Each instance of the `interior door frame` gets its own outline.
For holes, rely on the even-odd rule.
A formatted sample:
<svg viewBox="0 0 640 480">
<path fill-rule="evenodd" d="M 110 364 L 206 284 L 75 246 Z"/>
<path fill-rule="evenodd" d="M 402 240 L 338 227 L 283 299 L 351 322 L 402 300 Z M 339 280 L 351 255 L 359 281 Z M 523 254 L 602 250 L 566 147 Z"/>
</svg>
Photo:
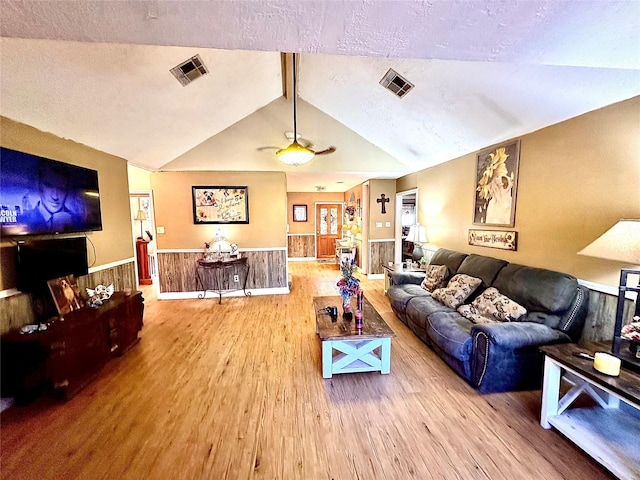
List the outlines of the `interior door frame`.
<svg viewBox="0 0 640 480">
<path fill-rule="evenodd" d="M 415 194 L 416 216 L 416 223 L 419 223 L 418 215 L 419 211 L 418 206 L 418 188 L 415 188 L 396 193 L 395 231 L 394 240 L 395 238 L 394 258 L 394 263 L 400 263 L 402 259 L 402 209 L 403 205 L 402 201 L 404 196 Z"/>
<path fill-rule="evenodd" d="M 340 205 L 340 209 L 338 221 L 338 236 L 342 239 L 342 226 L 344 218 L 344 212 L 345 202 L 333 201 L 332 202 L 326 201 L 315 201 L 314 204 L 314 254 L 317 261 L 318 257 L 318 230 L 319 220 L 317 217 L 318 206 L 323 205 Z"/>
</svg>

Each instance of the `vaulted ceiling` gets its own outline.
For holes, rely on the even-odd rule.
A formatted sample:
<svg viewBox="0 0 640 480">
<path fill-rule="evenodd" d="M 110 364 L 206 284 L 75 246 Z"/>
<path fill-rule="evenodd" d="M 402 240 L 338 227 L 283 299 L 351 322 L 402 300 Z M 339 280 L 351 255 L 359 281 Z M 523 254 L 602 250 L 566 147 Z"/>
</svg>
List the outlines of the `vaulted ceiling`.
<svg viewBox="0 0 640 480">
<path fill-rule="evenodd" d="M 0 2 L 0 115 L 121 157 L 148 170 L 229 170 L 286 171 L 289 191 L 315 191 L 318 185 L 329 191 L 343 191 L 369 178 L 395 178 L 640 94 L 640 2 L 634 1 L 416 1 L 337 0 L 329 1 L 5 1 Z M 334 144 L 336 153 L 316 157 L 309 165 L 286 167 L 275 158 L 275 148 L 289 144 L 283 133 L 292 130 L 292 103 L 283 97 L 283 78 L 280 52 L 299 52 L 298 101 L 298 132 L 321 149 Z M 210 72 L 183 87 L 168 70 L 198 53 Z M 390 67 L 416 86 L 400 99 L 378 83 Z"/>
</svg>

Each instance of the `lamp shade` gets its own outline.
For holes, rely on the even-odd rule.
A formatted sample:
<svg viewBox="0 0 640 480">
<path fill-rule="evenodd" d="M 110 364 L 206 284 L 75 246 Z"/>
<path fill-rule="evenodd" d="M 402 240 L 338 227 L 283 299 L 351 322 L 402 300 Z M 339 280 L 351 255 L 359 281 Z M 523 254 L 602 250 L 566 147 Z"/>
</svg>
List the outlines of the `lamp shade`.
<svg viewBox="0 0 640 480">
<path fill-rule="evenodd" d="M 145 213 L 142 209 L 139 209 L 134 219 L 134 220 L 138 221 L 142 221 L 147 220 Z"/>
<path fill-rule="evenodd" d="M 293 166 L 297 166 L 305 164 L 312 160 L 316 154 L 311 150 L 301 145 L 295 141 L 287 147 L 276 152 L 276 156 L 278 160 L 287 165 Z"/>
<path fill-rule="evenodd" d="M 621 219 L 620 221 L 582 250 L 577 254 L 627 263 L 631 265 L 640 265 L 640 219 Z"/>
<path fill-rule="evenodd" d="M 421 244 L 428 242 L 426 235 L 426 228 L 420 224 L 416 224 L 411 226 L 408 234 L 406 240 L 414 243 Z"/>
</svg>

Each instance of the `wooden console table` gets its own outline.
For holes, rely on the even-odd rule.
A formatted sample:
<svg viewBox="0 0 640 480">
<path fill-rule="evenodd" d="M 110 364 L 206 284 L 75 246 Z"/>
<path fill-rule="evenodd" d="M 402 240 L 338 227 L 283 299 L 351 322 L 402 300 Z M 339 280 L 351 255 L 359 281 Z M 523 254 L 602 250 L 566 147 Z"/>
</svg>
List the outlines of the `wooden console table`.
<svg viewBox="0 0 640 480">
<path fill-rule="evenodd" d="M 597 351 L 608 351 L 608 345 L 601 348 L 596 344 L 580 346 L 573 343 L 540 347 L 545 356 L 544 367 L 544 378 L 542 396 L 541 425 L 547 429 L 554 427 L 620 479 L 638 479 L 640 474 L 640 393 L 640 376 L 632 371 L 623 369 L 618 377 L 607 376 L 593 369 L 593 360 L 574 356 L 575 353 L 584 352 L 592 356 Z M 582 392 L 595 399 L 595 405 L 577 408 L 570 408 L 573 402 Z M 560 394 L 560 386 L 562 378 L 573 385 L 561 398 Z"/>
<path fill-rule="evenodd" d="M 237 291 L 242 290 L 245 296 L 250 296 L 251 292 L 246 292 L 246 286 L 249 270 L 246 257 L 234 259 L 215 261 L 210 261 L 203 259 L 197 260 L 196 273 L 196 283 L 203 291 L 197 298 L 205 298 L 207 290 L 219 295 L 219 304 L 221 304 L 222 295 Z"/>
<path fill-rule="evenodd" d="M 13 396 L 18 404 L 27 403 L 44 391 L 52 389 L 58 397 L 69 399 L 96 377 L 101 369 L 112 357 L 121 355 L 138 342 L 138 333 L 143 325 L 144 300 L 140 291 L 130 292 L 115 292 L 111 298 L 98 308 L 85 307 L 71 312 L 61 317 L 55 317 L 45 324 L 41 324 L 44 329 L 29 333 L 13 330 L 2 336 L 2 396 Z"/>
</svg>

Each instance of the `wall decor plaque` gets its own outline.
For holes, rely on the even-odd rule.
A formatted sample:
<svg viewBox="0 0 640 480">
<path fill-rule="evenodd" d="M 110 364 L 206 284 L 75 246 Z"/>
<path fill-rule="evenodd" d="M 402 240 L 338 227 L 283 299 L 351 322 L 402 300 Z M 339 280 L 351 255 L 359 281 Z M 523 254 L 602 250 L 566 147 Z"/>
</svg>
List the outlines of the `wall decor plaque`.
<svg viewBox="0 0 640 480">
<path fill-rule="evenodd" d="M 469 229 L 468 238 L 469 245 L 501 249 L 515 251 L 517 250 L 517 231 L 489 230 Z"/>
</svg>

